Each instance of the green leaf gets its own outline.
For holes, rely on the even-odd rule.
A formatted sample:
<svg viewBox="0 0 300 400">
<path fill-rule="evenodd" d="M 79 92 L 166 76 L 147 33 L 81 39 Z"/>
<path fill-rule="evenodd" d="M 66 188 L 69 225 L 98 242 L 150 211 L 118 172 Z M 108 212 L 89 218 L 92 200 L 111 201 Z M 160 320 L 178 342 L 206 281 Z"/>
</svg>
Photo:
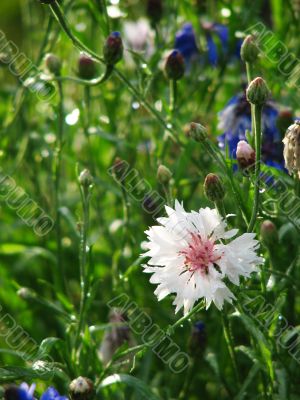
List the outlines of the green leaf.
<svg viewBox="0 0 300 400">
<path fill-rule="evenodd" d="M 268 372 L 270 377 L 273 383 L 275 377 L 274 370 L 272 362 L 272 356 L 271 345 L 267 339 L 264 334 L 256 325 L 253 319 L 244 314 L 238 312 L 232 315 L 238 317 L 243 323 L 245 327 L 254 339 L 258 346 L 259 347 L 262 358 L 265 362 L 268 368 Z"/>
<path fill-rule="evenodd" d="M 55 337 L 48 337 L 42 341 L 39 347 L 37 358 L 42 357 L 50 353 L 53 347 L 58 343 L 62 343 L 64 342 L 60 339 Z"/>
<path fill-rule="evenodd" d="M 116 384 L 123 384 L 132 388 L 141 396 L 140 400 L 144 399 L 151 400 L 160 400 L 160 398 L 152 392 L 152 390 L 142 381 L 130 375 L 124 374 L 113 374 L 104 379 L 101 383 L 97 388 L 97 393 L 102 389 L 109 386 Z"/>
<path fill-rule="evenodd" d="M 288 376 L 287 371 L 283 368 L 276 370 L 276 374 L 278 385 L 278 393 L 279 397 L 277 397 L 281 400 L 285 400 L 289 399 L 288 386 Z"/>
<path fill-rule="evenodd" d="M 254 379 L 260 368 L 257 364 L 254 364 L 250 370 L 247 377 L 244 382 L 239 392 L 235 398 L 235 400 L 243 400 L 247 394 L 247 390 L 248 388 L 252 383 Z"/>
</svg>

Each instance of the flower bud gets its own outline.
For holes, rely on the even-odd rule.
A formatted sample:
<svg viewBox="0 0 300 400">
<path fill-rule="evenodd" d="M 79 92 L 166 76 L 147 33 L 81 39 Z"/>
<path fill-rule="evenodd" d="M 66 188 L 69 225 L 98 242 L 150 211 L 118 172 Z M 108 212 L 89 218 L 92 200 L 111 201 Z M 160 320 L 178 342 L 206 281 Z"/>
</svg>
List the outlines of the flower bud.
<svg viewBox="0 0 300 400">
<path fill-rule="evenodd" d="M 193 122 L 190 124 L 190 128 L 187 132 L 186 136 L 189 137 L 198 142 L 200 142 L 206 139 L 207 137 L 207 132 L 206 128 L 202 125 L 198 123 Z"/>
<path fill-rule="evenodd" d="M 240 53 L 241 57 L 242 60 L 247 63 L 252 63 L 256 61 L 259 53 L 259 50 L 255 42 L 255 37 L 251 35 L 247 35 L 242 44 Z"/>
<path fill-rule="evenodd" d="M 49 53 L 45 55 L 45 63 L 46 67 L 49 71 L 51 73 L 57 76 L 60 75 L 61 67 L 62 65 L 60 60 L 56 55 Z"/>
<path fill-rule="evenodd" d="M 123 45 L 121 37 L 119 32 L 112 32 L 108 37 L 104 45 L 103 52 L 104 60 L 106 64 L 111 66 L 117 63 L 122 59 L 123 55 Z"/>
<path fill-rule="evenodd" d="M 160 184 L 167 185 L 171 179 L 172 178 L 172 174 L 170 170 L 165 166 L 164 165 L 160 165 L 158 168 L 157 173 L 157 178 Z"/>
<path fill-rule="evenodd" d="M 263 221 L 260 228 L 260 232 L 261 238 L 264 244 L 268 247 L 269 247 L 277 243 L 278 243 L 278 233 L 277 229 L 275 225 L 272 221 L 268 220 L 264 220 L 266 221 Z"/>
<path fill-rule="evenodd" d="M 249 102 L 255 105 L 261 105 L 265 104 L 268 99 L 270 95 L 270 92 L 267 86 L 265 80 L 260 77 L 258 77 L 251 81 L 246 91 L 247 99 Z"/>
<path fill-rule="evenodd" d="M 236 151 L 236 156 L 239 168 L 242 170 L 250 169 L 254 166 L 256 159 L 255 151 L 254 150 L 246 141 L 242 140 L 238 142 L 238 143 Z"/>
<path fill-rule="evenodd" d="M 182 78 L 184 74 L 185 70 L 184 58 L 183 57 L 181 53 L 177 50 L 173 50 L 169 55 L 166 60 L 165 65 L 165 69 L 164 67 L 166 77 L 170 80 L 178 80 Z"/>
<path fill-rule="evenodd" d="M 284 146 L 284 153 L 285 165 L 288 170 L 290 174 L 298 172 L 299 180 L 300 178 L 300 120 L 296 120 L 295 123 L 290 126 L 287 130 L 285 136 L 283 140 Z"/>
<path fill-rule="evenodd" d="M 82 187 L 86 189 L 87 189 L 93 184 L 94 180 L 89 170 L 87 169 L 85 169 L 80 173 L 79 178 L 79 182 Z"/>
<path fill-rule="evenodd" d="M 153 24 L 155 24 L 159 22 L 162 16 L 163 12 L 163 4 L 162 0 L 149 0 L 147 1 L 147 5 L 146 12 L 148 17 L 149 17 Z"/>
<path fill-rule="evenodd" d="M 214 202 L 221 201 L 224 199 L 225 193 L 224 185 L 223 184 L 219 177 L 215 174 L 209 173 L 206 177 L 204 183 L 204 191 L 206 196 L 210 201 Z"/>
<path fill-rule="evenodd" d="M 20 298 L 24 300 L 28 300 L 32 298 L 33 296 L 34 298 L 34 294 L 29 288 L 23 287 L 21 287 L 17 292 L 17 294 Z"/>
<path fill-rule="evenodd" d="M 69 386 L 69 390 L 71 399 L 74 400 L 88 400 L 93 396 L 94 392 L 94 387 L 93 383 L 90 379 L 83 377 L 80 376 L 72 381 Z"/>
<path fill-rule="evenodd" d="M 78 62 L 78 75 L 81 79 L 90 80 L 94 78 L 96 74 L 96 67 L 95 62 L 91 57 L 86 54 L 82 53 L 79 57 Z"/>
<path fill-rule="evenodd" d="M 128 164 L 124 159 L 123 161 L 120 157 L 116 157 L 110 170 L 112 173 L 112 174 L 116 180 L 121 181 L 123 180 L 128 170 L 129 165 Z"/>
<path fill-rule="evenodd" d="M 286 131 L 291 124 L 293 124 L 294 119 L 293 116 L 293 112 L 291 108 L 287 107 L 280 108 L 277 120 L 276 125 L 280 133 L 282 132 L 286 132 Z"/>
</svg>

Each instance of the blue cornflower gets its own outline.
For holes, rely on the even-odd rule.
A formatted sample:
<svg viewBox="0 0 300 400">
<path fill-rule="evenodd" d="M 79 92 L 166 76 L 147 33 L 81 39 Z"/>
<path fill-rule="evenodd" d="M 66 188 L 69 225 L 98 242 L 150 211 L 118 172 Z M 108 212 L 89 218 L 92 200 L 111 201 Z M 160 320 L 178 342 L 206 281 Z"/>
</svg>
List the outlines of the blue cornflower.
<svg viewBox="0 0 300 400">
<path fill-rule="evenodd" d="M 49 387 L 42 395 L 40 399 L 41 400 L 68 400 L 68 397 L 66 396 L 61 396 L 55 388 L 51 387 Z"/>
<path fill-rule="evenodd" d="M 224 148 L 227 144 L 230 155 L 234 158 L 236 158 L 236 150 L 238 142 L 246 139 L 245 134 L 246 130 L 251 131 L 251 116 L 250 105 L 248 102 L 244 93 L 240 93 L 229 100 L 229 101 L 225 107 L 219 114 L 219 119 L 218 128 L 224 133 L 218 137 L 219 147 Z M 278 128 L 278 120 L 280 112 L 277 104 L 272 101 L 268 101 L 263 108 L 262 119 L 262 131 L 263 135 L 262 146 L 262 158 L 265 164 L 279 168 L 283 168 L 283 155 L 282 136 L 280 131 Z"/>
<path fill-rule="evenodd" d="M 182 29 L 177 32 L 176 34 L 174 48 L 180 51 L 180 52 L 183 56 L 186 64 L 188 66 L 193 58 L 197 56 L 199 52 L 196 42 L 195 33 L 193 27 L 191 23 L 187 23 L 183 25 Z"/>
<path fill-rule="evenodd" d="M 222 54 L 226 54 L 228 52 L 229 40 L 229 31 L 228 27 L 222 24 L 216 23 L 204 23 L 202 26 L 205 32 L 208 54 L 208 59 L 211 65 L 216 66 L 218 62 L 219 58 L 218 49 L 216 39 L 217 37 L 221 44 Z"/>
<path fill-rule="evenodd" d="M 37 384 L 33 384 L 30 386 L 24 382 L 19 387 L 14 385 L 11 385 L 5 390 L 4 397 L 7 400 L 34 400 L 34 396 L 33 396 L 36 385 Z"/>
</svg>

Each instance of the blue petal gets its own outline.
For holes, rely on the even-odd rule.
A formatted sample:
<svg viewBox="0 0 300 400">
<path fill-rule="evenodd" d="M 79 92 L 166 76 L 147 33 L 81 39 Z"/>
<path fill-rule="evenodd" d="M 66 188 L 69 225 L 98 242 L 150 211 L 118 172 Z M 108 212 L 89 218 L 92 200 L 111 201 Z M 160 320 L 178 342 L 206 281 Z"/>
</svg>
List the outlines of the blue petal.
<svg viewBox="0 0 300 400">
<path fill-rule="evenodd" d="M 42 395 L 40 399 L 41 400 L 57 400 L 60 396 L 60 395 L 56 389 L 52 387 L 49 387 Z"/>
<path fill-rule="evenodd" d="M 211 65 L 216 66 L 218 61 L 217 47 L 213 40 L 212 36 L 210 34 L 206 34 L 206 38 L 208 51 L 208 58 Z"/>
<path fill-rule="evenodd" d="M 192 25 L 188 23 L 183 26 L 181 30 L 176 33 L 174 48 L 180 51 L 184 58 L 187 63 L 189 63 L 191 59 L 194 55 L 198 53 L 198 50 L 196 42 L 195 35 Z"/>
<path fill-rule="evenodd" d="M 213 31 L 216 33 L 220 40 L 222 44 L 223 50 L 226 52 L 228 50 L 229 32 L 228 27 L 224 25 L 216 23 L 214 23 L 212 27 L 212 31 Z"/>
</svg>

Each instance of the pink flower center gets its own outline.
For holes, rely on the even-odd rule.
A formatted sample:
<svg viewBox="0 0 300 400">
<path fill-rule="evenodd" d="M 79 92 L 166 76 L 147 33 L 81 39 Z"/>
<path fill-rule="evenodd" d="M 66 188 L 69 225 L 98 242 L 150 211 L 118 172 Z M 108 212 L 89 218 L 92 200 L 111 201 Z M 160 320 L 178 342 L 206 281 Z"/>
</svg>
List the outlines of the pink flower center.
<svg viewBox="0 0 300 400">
<path fill-rule="evenodd" d="M 184 262 L 190 272 L 200 271 L 199 272 L 207 274 L 209 265 L 217 262 L 222 256 L 216 252 L 214 248 L 215 243 L 211 240 L 207 239 L 202 239 L 199 234 L 191 233 L 191 240 L 188 245 L 184 250 L 180 251 L 180 254 L 185 256 L 185 260 Z"/>
</svg>

